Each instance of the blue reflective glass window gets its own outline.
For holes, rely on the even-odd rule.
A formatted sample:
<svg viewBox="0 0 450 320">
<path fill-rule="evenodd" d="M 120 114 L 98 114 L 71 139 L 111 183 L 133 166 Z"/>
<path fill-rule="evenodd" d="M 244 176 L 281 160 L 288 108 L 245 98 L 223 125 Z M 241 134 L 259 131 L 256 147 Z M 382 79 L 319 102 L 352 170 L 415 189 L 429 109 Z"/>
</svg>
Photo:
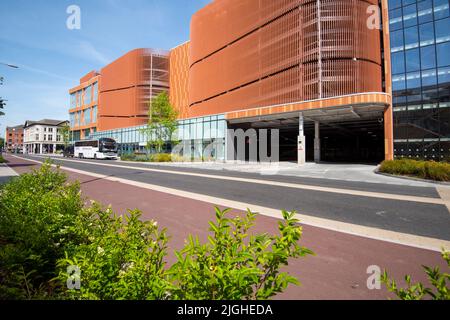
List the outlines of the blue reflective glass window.
<svg viewBox="0 0 450 320">
<path fill-rule="evenodd" d="M 449 17 L 449 0 L 434 0 L 434 13 L 435 19 L 439 19 L 447 17 Z"/>
<path fill-rule="evenodd" d="M 448 68 L 439 68 L 438 71 L 438 80 L 440 84 L 446 83 L 450 83 L 450 67 L 446 67 Z"/>
<path fill-rule="evenodd" d="M 413 73 L 408 73 L 406 76 L 407 88 L 410 89 L 415 88 L 419 88 L 421 85 L 421 76 L 420 72 L 411 72 Z"/>
<path fill-rule="evenodd" d="M 423 46 L 434 44 L 434 27 L 433 23 L 426 23 L 419 26 L 420 41 L 420 45 Z"/>
<path fill-rule="evenodd" d="M 405 50 L 418 47 L 419 43 L 419 38 L 417 25 L 413 27 L 406 28 L 404 29 L 405 43 Z"/>
<path fill-rule="evenodd" d="M 410 5 L 403 8 L 403 19 L 404 27 L 407 27 L 412 26 L 417 24 L 417 9 L 416 4 L 412 4 L 414 5 Z"/>
<path fill-rule="evenodd" d="M 427 86 L 437 85 L 436 69 L 431 69 L 429 70 L 423 70 L 422 73 L 422 86 L 426 87 Z"/>
<path fill-rule="evenodd" d="M 403 0 L 403 6 L 406 6 L 411 4 L 416 3 L 416 0 Z"/>
<path fill-rule="evenodd" d="M 397 30 L 403 28 L 403 25 L 402 10 L 400 7 L 399 9 L 391 10 L 389 13 L 389 21 L 390 27 L 389 27 L 391 31 Z"/>
<path fill-rule="evenodd" d="M 403 30 L 398 30 L 400 31 L 395 31 L 391 33 L 391 52 L 395 52 L 403 50 L 404 41 L 403 36 Z"/>
<path fill-rule="evenodd" d="M 420 59 L 419 48 L 405 51 L 406 71 L 407 72 L 417 71 L 420 70 Z"/>
<path fill-rule="evenodd" d="M 404 75 L 400 75 L 396 76 L 393 76 L 392 78 L 393 90 L 396 91 L 401 90 L 405 90 L 406 86 L 405 77 Z"/>
<path fill-rule="evenodd" d="M 444 43 L 439 44 L 436 46 L 437 56 L 437 61 L 438 67 L 449 66 L 450 64 L 450 42 L 446 42 Z"/>
<path fill-rule="evenodd" d="M 405 71 L 405 65 L 404 52 L 397 52 L 392 54 L 392 72 L 393 74 L 404 73 Z"/>
<path fill-rule="evenodd" d="M 436 61 L 435 48 L 436 47 L 432 46 L 421 47 L 421 68 L 424 69 L 435 68 L 436 66 Z"/>
<path fill-rule="evenodd" d="M 418 2 L 417 6 L 418 8 L 418 17 L 419 23 L 424 23 L 429 22 L 433 20 L 433 7 L 432 0 L 426 0 L 424 1 Z"/>
<path fill-rule="evenodd" d="M 393 9 L 396 8 L 401 7 L 402 3 L 402 1 L 400 0 L 389 0 L 388 3 L 388 5 L 389 9 Z"/>
<path fill-rule="evenodd" d="M 436 44 L 437 43 L 442 43 L 440 42 L 450 41 L 450 18 L 440 20 L 436 21 L 435 22 Z"/>
</svg>

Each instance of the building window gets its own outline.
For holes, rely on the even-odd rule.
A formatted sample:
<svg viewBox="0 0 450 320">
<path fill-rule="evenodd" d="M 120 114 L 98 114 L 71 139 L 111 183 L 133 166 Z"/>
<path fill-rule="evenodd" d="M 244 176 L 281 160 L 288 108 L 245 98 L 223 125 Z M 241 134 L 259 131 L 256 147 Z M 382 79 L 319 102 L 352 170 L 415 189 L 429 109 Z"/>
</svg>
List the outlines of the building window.
<svg viewBox="0 0 450 320">
<path fill-rule="evenodd" d="M 432 0 L 427 0 L 419 2 L 418 1 L 417 7 L 418 5 L 418 12 L 419 24 L 429 22 L 433 20 Z"/>
<path fill-rule="evenodd" d="M 92 121 L 93 123 L 97 122 L 97 106 L 94 106 L 92 109 Z"/>
<path fill-rule="evenodd" d="M 405 39 L 404 41 L 405 45 L 405 50 L 415 48 L 417 48 L 419 45 L 418 29 L 417 26 L 413 26 L 415 27 L 412 27 L 404 29 L 404 33 Z"/>
<path fill-rule="evenodd" d="M 436 47 L 432 46 L 421 47 L 421 63 L 422 69 L 436 68 L 436 61 L 435 48 Z"/>
<path fill-rule="evenodd" d="M 404 27 L 408 27 L 410 26 L 417 25 L 417 10 L 415 2 L 414 4 L 407 6 L 403 8 L 403 13 Z"/>
<path fill-rule="evenodd" d="M 92 85 L 93 89 L 93 101 L 96 102 L 97 102 L 98 98 L 98 82 L 96 82 Z"/>
<path fill-rule="evenodd" d="M 450 41 L 450 32 L 449 34 L 450 26 L 450 18 L 446 18 L 446 19 L 435 21 L 436 42 L 437 43 L 441 43 L 446 41 Z"/>
<path fill-rule="evenodd" d="M 439 44 L 436 46 L 437 56 L 437 61 L 438 67 L 442 67 L 450 65 L 450 42 L 446 42 L 444 43 Z"/>
<path fill-rule="evenodd" d="M 449 1 L 447 0 L 434 0 L 434 13 L 436 21 L 438 19 L 444 18 L 449 16 Z"/>
<path fill-rule="evenodd" d="M 409 72 L 416 71 L 420 70 L 420 64 L 419 49 L 411 49 L 413 50 L 409 50 L 405 51 L 405 53 L 406 59 L 405 57 L 406 65 L 406 72 Z"/>
<path fill-rule="evenodd" d="M 54 135 L 50 134 L 48 136 L 48 141 L 53 141 L 53 136 Z"/>
<path fill-rule="evenodd" d="M 90 109 L 86 109 L 84 112 L 84 117 L 85 123 L 86 125 L 91 123 L 91 109 L 89 108 Z"/>
<path fill-rule="evenodd" d="M 35 134 L 35 140 L 38 141 L 39 139 L 39 134 Z"/>
<path fill-rule="evenodd" d="M 404 47 L 403 30 L 398 30 L 400 31 L 395 31 L 391 33 L 391 52 L 403 51 Z"/>
<path fill-rule="evenodd" d="M 77 104 L 77 103 L 76 99 L 77 101 L 76 93 L 72 93 L 71 95 L 70 93 L 70 105 L 71 109 L 76 108 Z"/>
<path fill-rule="evenodd" d="M 405 71 L 405 64 L 404 53 L 402 52 L 397 52 L 392 54 L 392 72 L 393 74 L 404 73 Z"/>
<path fill-rule="evenodd" d="M 61 135 L 58 134 L 56 137 L 56 141 L 59 142 L 61 141 Z"/>
</svg>

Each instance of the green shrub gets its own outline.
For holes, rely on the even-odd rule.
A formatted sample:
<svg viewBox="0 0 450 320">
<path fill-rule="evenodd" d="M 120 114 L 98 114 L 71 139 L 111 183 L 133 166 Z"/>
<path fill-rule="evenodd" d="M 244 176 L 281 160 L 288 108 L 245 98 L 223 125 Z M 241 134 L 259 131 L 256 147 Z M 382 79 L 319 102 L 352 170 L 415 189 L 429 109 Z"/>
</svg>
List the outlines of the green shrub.
<svg viewBox="0 0 450 320">
<path fill-rule="evenodd" d="M 433 288 L 426 287 L 421 283 L 411 284 L 411 278 L 409 275 L 405 276 L 406 288 L 399 288 L 395 280 L 389 278 L 387 271 L 384 271 L 381 280 L 386 286 L 389 291 L 394 293 L 400 300 L 421 300 L 425 298 L 430 298 L 434 300 L 450 300 L 450 286 L 449 288 L 446 281 L 450 282 L 450 273 L 442 273 L 438 267 L 431 268 L 424 265 L 424 269 Z M 450 267 L 450 253 L 443 250 L 442 257 L 446 262 L 449 269 Z"/>
<path fill-rule="evenodd" d="M 42 297 L 48 295 L 50 289 L 48 282 L 54 275 L 55 265 L 57 260 L 64 256 L 64 250 L 80 242 L 78 235 L 73 228 L 83 204 L 78 183 L 66 183 L 66 176 L 58 170 L 52 170 L 50 163 L 44 163 L 40 169 L 23 175 L 2 186 L 0 193 L 0 298 L 19 299 L 25 298 Z"/>
<path fill-rule="evenodd" d="M 67 279 L 67 267 L 72 265 L 78 267 L 81 271 L 81 283 L 80 290 L 73 289 L 67 291 L 68 297 L 74 299 L 104 299 L 108 300 L 117 299 L 163 299 L 167 297 L 168 285 L 165 279 L 165 259 L 168 239 L 164 230 L 159 231 L 156 222 L 150 221 L 143 222 L 139 219 L 141 215 L 139 211 L 130 211 L 124 222 L 123 216 L 114 215 L 110 208 L 104 211 L 97 203 L 83 212 L 91 222 L 88 229 L 89 237 L 88 243 L 80 244 L 71 254 L 67 254 L 66 258 L 60 260 L 58 264 L 59 270 L 58 279 L 63 286 Z"/>
<path fill-rule="evenodd" d="M 304 256 L 313 252 L 298 245 L 298 241 L 302 234 L 302 228 L 298 225 L 293 213 L 283 212 L 284 221 L 279 222 L 280 236 L 270 236 L 266 234 L 248 235 L 249 229 L 254 225 L 255 215 L 249 211 L 244 218 L 238 217 L 232 219 L 226 218 L 226 214 L 229 210 L 222 211 L 216 208 L 216 223 L 210 221 L 210 230 L 209 243 L 201 244 L 198 238 L 190 237 L 184 249 L 176 253 L 178 261 L 170 269 L 171 280 L 176 285 L 172 293 L 174 299 L 223 299 L 227 300 L 248 299 L 267 299 L 284 290 L 290 283 L 298 284 L 298 280 L 284 272 L 280 272 L 280 267 L 288 264 L 288 259 Z"/>
<path fill-rule="evenodd" d="M 6 163 L 7 161 L 2 157 L 4 156 L 0 155 L 0 163 Z"/>
<path fill-rule="evenodd" d="M 170 154 L 161 153 L 159 154 L 155 154 L 151 155 L 151 161 L 154 162 L 172 162 L 172 155 Z"/>
<path fill-rule="evenodd" d="M 124 154 L 120 155 L 120 159 L 123 161 L 135 161 L 136 157 L 136 155 L 132 153 L 128 153 L 130 154 Z"/>
<path fill-rule="evenodd" d="M 380 168 L 380 172 L 382 172 L 397 175 L 402 175 L 418 177 L 423 179 L 427 179 L 439 181 L 450 181 L 450 164 L 445 162 L 421 161 L 406 159 L 395 160 L 385 161 L 381 164 Z"/>
</svg>

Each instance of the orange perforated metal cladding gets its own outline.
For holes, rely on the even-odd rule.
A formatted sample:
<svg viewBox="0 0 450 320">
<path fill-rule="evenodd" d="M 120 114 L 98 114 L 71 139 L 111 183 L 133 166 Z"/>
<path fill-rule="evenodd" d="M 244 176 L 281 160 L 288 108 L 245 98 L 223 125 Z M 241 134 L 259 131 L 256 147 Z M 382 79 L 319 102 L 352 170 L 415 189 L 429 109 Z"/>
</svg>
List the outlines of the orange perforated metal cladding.
<svg viewBox="0 0 450 320">
<path fill-rule="evenodd" d="M 170 94 L 170 102 L 178 112 L 178 116 L 181 120 L 189 117 L 189 96 L 188 92 L 189 74 L 189 42 L 188 42 L 171 50 L 169 56 L 169 72 Z"/>
<path fill-rule="evenodd" d="M 102 131 L 136 125 L 146 124 L 147 119 L 148 109 L 149 103 L 152 97 L 162 91 L 166 91 L 168 87 L 168 73 L 169 63 L 167 57 L 150 49 L 136 49 L 126 54 L 105 67 L 101 71 L 102 80 L 100 84 L 100 103 L 98 109 L 98 131 Z"/>
<path fill-rule="evenodd" d="M 365 25 L 368 18 L 367 7 L 378 1 L 344 0 L 320 0 L 320 22 L 320 47 L 318 33 L 318 11 L 317 1 L 293 0 L 216 0 L 194 15 L 191 26 L 189 93 L 190 116 L 199 116 L 277 104 L 282 104 L 364 92 L 382 92 L 381 42 L 379 30 L 371 30 Z M 319 89 L 319 77 L 321 85 Z"/>
</svg>

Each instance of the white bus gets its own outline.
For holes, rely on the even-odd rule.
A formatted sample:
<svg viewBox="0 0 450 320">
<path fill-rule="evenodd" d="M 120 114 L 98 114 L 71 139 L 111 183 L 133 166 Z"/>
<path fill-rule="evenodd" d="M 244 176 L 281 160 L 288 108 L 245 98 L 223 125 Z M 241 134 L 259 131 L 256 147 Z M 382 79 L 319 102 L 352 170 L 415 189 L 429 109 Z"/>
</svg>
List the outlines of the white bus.
<svg viewBox="0 0 450 320">
<path fill-rule="evenodd" d="M 101 138 L 94 140 L 88 140 L 76 141 L 74 145 L 74 157 L 82 158 L 101 159 L 116 159 L 118 155 L 117 154 L 117 144 L 115 140 L 110 138 Z"/>
</svg>

